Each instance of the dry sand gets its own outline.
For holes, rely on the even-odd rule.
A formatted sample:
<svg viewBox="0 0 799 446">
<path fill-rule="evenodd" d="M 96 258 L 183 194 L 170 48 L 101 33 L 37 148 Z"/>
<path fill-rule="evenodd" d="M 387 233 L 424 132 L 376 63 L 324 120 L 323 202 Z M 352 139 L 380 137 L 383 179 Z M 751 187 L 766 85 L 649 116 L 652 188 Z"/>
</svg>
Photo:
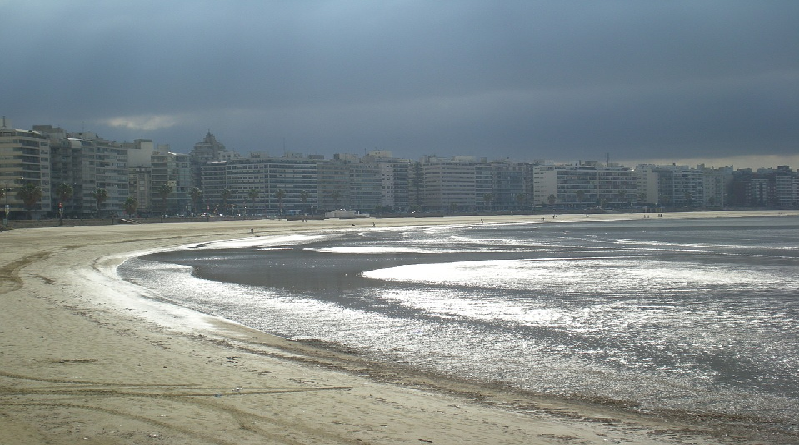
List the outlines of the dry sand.
<svg viewBox="0 0 799 446">
<path fill-rule="evenodd" d="M 116 278 L 115 267 L 132 253 L 221 239 L 257 236 L 357 226 L 418 225 L 512 221 L 542 221 L 540 217 L 463 217 L 455 218 L 336 220 L 297 222 L 257 220 L 253 221 L 22 229 L 0 233 L 0 443 L 97 444 L 298 443 L 393 444 L 692 443 L 759 442 L 756 434 L 709 426 L 700 420 L 657 419 L 611 406 L 543 398 L 499 388 L 416 373 L 390 364 L 374 364 L 340 349 L 277 338 L 218 319 L 144 299 L 145 291 Z M 755 213 L 665 214 L 664 218 L 747 215 Z M 593 215 L 587 219 L 644 218 L 640 215 Z M 562 215 L 556 221 L 586 219 L 585 215 Z"/>
</svg>

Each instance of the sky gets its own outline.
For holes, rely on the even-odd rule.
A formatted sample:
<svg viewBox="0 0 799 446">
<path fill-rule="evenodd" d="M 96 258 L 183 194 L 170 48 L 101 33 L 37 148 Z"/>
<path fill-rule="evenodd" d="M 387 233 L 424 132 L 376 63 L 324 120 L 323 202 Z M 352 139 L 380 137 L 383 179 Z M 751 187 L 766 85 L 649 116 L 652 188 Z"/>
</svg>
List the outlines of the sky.
<svg viewBox="0 0 799 446">
<path fill-rule="evenodd" d="M 245 154 L 256 150 L 278 156 L 286 151 L 322 155 L 387 150 L 400 157 L 475 155 L 491 159 L 575 161 L 686 163 L 748 167 L 799 166 L 799 0 L 634 0 L 618 1 L 602 0 L 402 0 L 246 0 L 0 0 L 0 112 L 18 129 L 46 123 L 75 132 L 85 130 L 119 142 L 143 138 L 185 154 L 210 131 L 229 149 Z"/>
</svg>

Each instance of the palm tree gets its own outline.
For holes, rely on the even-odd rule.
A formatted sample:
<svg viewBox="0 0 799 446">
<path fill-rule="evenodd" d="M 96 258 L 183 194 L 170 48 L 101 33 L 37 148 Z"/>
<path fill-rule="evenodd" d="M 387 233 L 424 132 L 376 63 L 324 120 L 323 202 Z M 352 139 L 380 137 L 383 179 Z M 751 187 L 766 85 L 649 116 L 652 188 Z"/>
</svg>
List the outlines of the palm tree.
<svg viewBox="0 0 799 446">
<path fill-rule="evenodd" d="M 627 192 L 624 190 L 619 190 L 616 195 L 620 203 L 623 204 L 625 203 L 627 196 Z"/>
<path fill-rule="evenodd" d="M 63 225 L 64 205 L 64 201 L 72 197 L 73 193 L 72 187 L 65 183 L 62 183 L 57 186 L 56 190 L 56 194 L 58 199 L 58 210 L 59 226 Z"/>
<path fill-rule="evenodd" d="M 229 189 L 225 189 L 221 191 L 221 196 L 223 203 L 223 212 L 227 213 L 228 201 L 228 200 L 232 195 L 232 191 L 229 190 Z"/>
<path fill-rule="evenodd" d="M 96 202 L 97 217 L 99 218 L 100 209 L 102 204 L 107 200 L 108 194 L 107 190 L 102 188 L 97 188 L 92 194 L 92 195 Z"/>
<path fill-rule="evenodd" d="M 556 203 L 557 199 L 557 197 L 553 194 L 552 194 L 548 196 L 547 200 L 550 206 L 552 206 Z"/>
<path fill-rule="evenodd" d="M 31 219 L 31 213 L 43 196 L 41 188 L 37 185 L 31 182 L 29 182 L 20 188 L 17 194 L 17 198 L 23 202 L 23 205 L 28 212 L 28 219 Z"/>
<path fill-rule="evenodd" d="M 491 211 L 491 204 L 494 199 L 494 194 L 491 193 L 487 193 L 483 195 L 483 200 L 487 209 Z"/>
<path fill-rule="evenodd" d="M 283 215 L 283 199 L 285 196 L 285 191 L 282 189 L 278 189 L 276 193 L 275 194 L 276 199 L 278 200 L 279 210 L 279 214 Z"/>
<path fill-rule="evenodd" d="M 517 204 L 518 209 L 523 209 L 525 203 L 527 199 L 527 194 L 525 193 L 519 193 L 521 194 L 517 194 L 515 198 L 516 198 Z"/>
<path fill-rule="evenodd" d="M 69 185 L 65 183 L 60 183 L 56 188 L 56 194 L 59 200 L 60 205 L 63 206 L 63 202 L 69 200 L 73 195 L 73 188 Z M 63 209 L 63 207 L 60 208 Z"/>
<path fill-rule="evenodd" d="M 202 192 L 199 188 L 195 187 L 194 187 L 190 190 L 190 194 L 194 211 L 196 215 L 199 208 L 200 199 L 202 196 Z"/>
<path fill-rule="evenodd" d="M 158 189 L 157 192 L 162 202 L 162 214 L 167 214 L 167 200 L 169 195 L 172 191 L 172 187 L 167 183 L 163 183 Z"/>
<path fill-rule="evenodd" d="M 585 196 L 585 192 L 582 190 L 578 190 L 576 193 L 577 202 L 578 205 L 582 205 Z"/>
<path fill-rule="evenodd" d="M 132 217 L 133 215 L 136 211 L 138 206 L 138 202 L 136 198 L 134 197 L 128 197 L 125 203 L 125 210 L 129 217 Z"/>
<path fill-rule="evenodd" d="M 330 194 L 330 195 L 334 203 L 334 209 L 338 209 L 339 207 L 339 203 L 341 196 L 341 191 L 337 189 Z"/>
<path fill-rule="evenodd" d="M 310 213 L 308 209 L 307 208 L 307 203 L 309 196 L 309 194 L 307 190 L 302 190 L 300 194 L 301 200 L 303 204 L 303 206 L 306 210 L 306 213 Z"/>
<path fill-rule="evenodd" d="M 250 189 L 247 195 L 251 202 L 252 203 L 254 204 L 256 199 L 259 197 L 260 192 L 256 189 Z M 245 218 L 246 216 L 246 202 L 245 204 Z"/>
</svg>

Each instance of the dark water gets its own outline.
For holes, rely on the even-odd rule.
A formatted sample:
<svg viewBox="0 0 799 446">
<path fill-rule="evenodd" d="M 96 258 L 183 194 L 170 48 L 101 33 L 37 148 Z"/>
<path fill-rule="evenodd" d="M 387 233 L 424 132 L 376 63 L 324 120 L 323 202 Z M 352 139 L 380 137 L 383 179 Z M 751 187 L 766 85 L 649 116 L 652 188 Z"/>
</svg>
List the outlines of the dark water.
<svg viewBox="0 0 799 446">
<path fill-rule="evenodd" d="M 118 271 L 124 278 L 153 289 L 162 299 L 289 338 L 317 338 L 354 347 L 373 357 L 458 376 L 508 383 L 517 387 L 550 395 L 618 401 L 644 411 L 674 410 L 688 413 L 742 415 L 782 429 L 797 430 L 799 407 L 799 219 L 791 217 L 690 220 L 648 220 L 604 222 L 458 226 L 359 230 L 277 238 L 258 238 L 151 255 L 126 262 Z"/>
</svg>

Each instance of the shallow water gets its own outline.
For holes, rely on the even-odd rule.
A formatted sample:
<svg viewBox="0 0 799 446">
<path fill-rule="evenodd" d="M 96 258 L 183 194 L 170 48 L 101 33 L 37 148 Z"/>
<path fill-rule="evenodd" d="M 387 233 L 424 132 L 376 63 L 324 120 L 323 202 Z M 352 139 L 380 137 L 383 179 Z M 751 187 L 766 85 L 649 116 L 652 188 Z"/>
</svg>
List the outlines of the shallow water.
<svg viewBox="0 0 799 446">
<path fill-rule="evenodd" d="M 644 411 L 678 410 L 691 413 L 744 415 L 778 427 L 796 430 L 799 414 L 799 239 L 799 219 L 790 217 L 762 218 L 511 224 L 355 230 L 304 236 L 253 239 L 149 255 L 126 262 L 118 270 L 122 277 L 152 289 L 161 299 L 289 338 L 313 338 L 343 344 L 376 358 L 463 377 L 500 382 L 549 395 L 617 401 Z"/>
</svg>

